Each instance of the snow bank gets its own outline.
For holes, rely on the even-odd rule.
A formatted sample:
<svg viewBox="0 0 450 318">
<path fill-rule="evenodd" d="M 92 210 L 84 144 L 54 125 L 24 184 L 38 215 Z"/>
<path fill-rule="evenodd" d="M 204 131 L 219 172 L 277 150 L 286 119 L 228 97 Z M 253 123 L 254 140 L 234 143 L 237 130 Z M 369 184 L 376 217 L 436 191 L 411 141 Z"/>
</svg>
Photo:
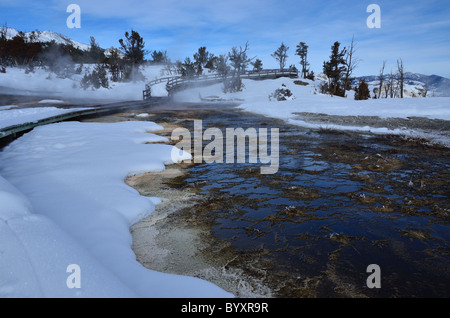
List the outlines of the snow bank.
<svg viewBox="0 0 450 318">
<path fill-rule="evenodd" d="M 10 144 L 0 154 L 0 174 L 25 195 L 27 200 L 2 178 L 0 184 L 0 227 L 0 254 L 8 254 L 0 260 L 0 295 L 12 297 L 77 297 L 132 297 L 136 296 L 149 297 L 228 297 L 233 296 L 210 283 L 196 278 L 161 273 L 149 270 L 138 263 L 131 249 L 132 238 L 129 229 L 131 225 L 153 212 L 158 199 L 141 196 L 138 192 L 124 183 L 127 176 L 148 171 L 160 171 L 165 169 L 164 163 L 171 163 L 171 145 L 143 143 L 163 141 L 167 138 L 144 132 L 163 129 L 152 122 L 141 122 L 91 123 L 67 122 L 39 127 Z M 68 289 L 65 281 L 70 274 L 65 272 L 69 264 L 78 264 L 81 269 L 81 289 Z M 180 160 L 191 156 L 184 153 Z"/>
<path fill-rule="evenodd" d="M 45 99 L 40 101 L 37 103 L 42 104 L 57 104 L 64 103 L 64 101 L 60 100 L 49 99 Z"/>
<path fill-rule="evenodd" d="M 134 293 L 94 259 L 76 242 L 59 228 L 56 224 L 45 216 L 34 214 L 31 204 L 26 197 L 0 176 L 0 201 L 1 205 L 0 216 L 0 297 L 108 297 L 112 296 L 123 297 L 132 297 Z M 81 289 L 67 289 L 66 281 L 69 275 L 66 271 L 67 266 L 75 262 L 83 268 Z"/>
<path fill-rule="evenodd" d="M 374 99 L 359 101 L 334 96 L 332 97 L 325 95 L 307 95 L 300 96 L 296 94 L 297 99 L 293 101 L 279 102 L 275 107 L 273 103 L 258 103 L 252 102 L 244 103 L 241 107 L 248 111 L 255 111 L 270 116 L 288 116 L 295 112 L 300 112 L 323 113 L 330 115 L 351 116 L 377 116 L 381 118 L 396 118 L 419 117 L 426 117 L 432 119 L 441 119 L 450 120 L 450 99 L 445 97 L 427 98 L 389 99 Z"/>
<path fill-rule="evenodd" d="M 0 109 L 0 129 L 15 125 L 26 123 L 35 122 L 39 120 L 63 114 L 68 113 L 74 112 L 87 109 L 88 108 L 78 108 L 64 109 L 53 107 L 37 107 L 33 108 L 13 109 L 9 108 L 5 109 Z"/>
<path fill-rule="evenodd" d="M 147 113 L 142 113 L 135 116 L 138 117 L 142 117 L 143 118 L 148 117 L 151 115 Z"/>
<path fill-rule="evenodd" d="M 0 106 L 0 111 L 5 110 L 7 110 L 18 107 L 17 105 L 3 105 L 5 106 Z"/>
</svg>

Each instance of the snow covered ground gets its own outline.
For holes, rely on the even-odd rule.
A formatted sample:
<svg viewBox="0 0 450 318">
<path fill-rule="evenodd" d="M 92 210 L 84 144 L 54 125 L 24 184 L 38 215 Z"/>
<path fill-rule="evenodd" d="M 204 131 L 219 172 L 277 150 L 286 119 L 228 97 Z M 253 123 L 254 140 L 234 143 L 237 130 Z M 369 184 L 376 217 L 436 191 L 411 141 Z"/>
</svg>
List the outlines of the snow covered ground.
<svg viewBox="0 0 450 318">
<path fill-rule="evenodd" d="M 357 101 L 353 99 L 352 92 L 348 92 L 349 96 L 345 98 L 321 94 L 318 93 L 318 82 L 307 80 L 300 80 L 310 84 L 306 86 L 293 84 L 299 79 L 279 78 L 279 79 L 259 81 L 249 80 L 242 80 L 245 86 L 242 92 L 227 94 L 222 93 L 222 84 L 216 84 L 211 86 L 195 88 L 179 92 L 175 95 L 177 100 L 182 100 L 192 102 L 200 102 L 200 97 L 214 96 L 231 99 L 245 99 L 240 108 L 282 118 L 294 112 L 308 112 L 325 113 L 331 115 L 351 115 L 389 117 L 399 117 L 403 118 L 417 116 L 450 120 L 450 98 L 445 97 L 413 98 L 409 97 L 401 99 L 371 99 L 363 101 Z M 283 84 L 293 92 L 295 99 L 281 102 L 269 101 L 269 95 Z"/>
<path fill-rule="evenodd" d="M 165 167 L 164 163 L 171 163 L 171 146 L 163 144 L 144 144 L 150 142 L 166 141 L 165 137 L 145 132 L 163 129 L 154 123 L 141 121 L 114 123 L 90 123 L 68 122 L 38 127 L 13 142 L 0 153 L 0 297 L 219 297 L 229 297 L 233 296 L 212 284 L 199 279 L 156 272 L 147 269 L 138 263 L 131 249 L 132 239 L 128 228 L 152 212 L 160 199 L 144 197 L 123 182 L 128 176 L 149 171 L 162 171 Z M 79 265 L 81 288 L 68 288 L 67 281 L 72 273 L 66 271 L 71 264 Z M 191 155 L 182 152 L 180 160 Z"/>
</svg>

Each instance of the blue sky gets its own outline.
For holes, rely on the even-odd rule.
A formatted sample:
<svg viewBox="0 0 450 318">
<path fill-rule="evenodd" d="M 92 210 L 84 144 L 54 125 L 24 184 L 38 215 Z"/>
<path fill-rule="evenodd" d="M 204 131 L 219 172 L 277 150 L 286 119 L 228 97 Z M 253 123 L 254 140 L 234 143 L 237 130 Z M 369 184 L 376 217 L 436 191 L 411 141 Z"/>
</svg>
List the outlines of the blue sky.
<svg viewBox="0 0 450 318">
<path fill-rule="evenodd" d="M 26 32 L 36 30 L 49 30 L 63 34 L 83 43 L 88 43 L 92 34 L 103 48 L 120 46 L 118 41 L 126 31 L 133 29 L 139 32 L 145 41 L 147 50 L 166 50 L 172 60 L 183 59 L 187 56 L 192 56 L 200 46 L 206 46 L 209 51 L 217 55 L 226 53 L 234 46 L 243 46 L 247 40 L 250 46 L 249 55 L 260 58 L 265 68 L 276 68 L 278 63 L 269 55 L 283 42 L 290 47 L 287 65 L 298 64 L 299 59 L 294 53 L 297 44 L 301 41 L 308 43 L 311 68 L 316 73 L 322 72 L 322 63 L 329 58 L 331 45 L 336 41 L 347 47 L 354 35 L 358 48 L 357 55 L 361 60 L 355 75 L 377 74 L 383 61 L 387 60 L 386 72 L 395 71 L 397 59 L 402 57 L 406 71 L 450 77 L 450 1 L 446 0 L 399 0 L 395 1 L 363 0 L 331 0 L 319 1 L 287 0 L 163 0 L 156 1 L 122 0 L 43 0 L 39 1 L 21 0 L 0 0 L 0 24 Z M 69 29 L 65 23 L 70 13 L 65 12 L 70 3 L 78 4 L 81 9 L 81 29 Z M 365 22 L 370 14 L 365 10 L 369 4 L 377 4 L 381 9 L 381 29 L 369 29 Z"/>
</svg>

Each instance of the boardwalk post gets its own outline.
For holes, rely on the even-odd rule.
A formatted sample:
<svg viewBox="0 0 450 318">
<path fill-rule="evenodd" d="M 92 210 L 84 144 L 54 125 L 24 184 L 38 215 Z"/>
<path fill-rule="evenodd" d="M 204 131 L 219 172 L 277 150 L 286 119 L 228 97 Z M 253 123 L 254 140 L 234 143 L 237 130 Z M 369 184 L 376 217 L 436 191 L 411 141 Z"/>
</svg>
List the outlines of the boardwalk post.
<svg viewBox="0 0 450 318">
<path fill-rule="evenodd" d="M 147 100 L 150 99 L 151 95 L 151 86 L 150 84 L 146 84 L 145 89 L 143 92 L 143 100 Z"/>
</svg>

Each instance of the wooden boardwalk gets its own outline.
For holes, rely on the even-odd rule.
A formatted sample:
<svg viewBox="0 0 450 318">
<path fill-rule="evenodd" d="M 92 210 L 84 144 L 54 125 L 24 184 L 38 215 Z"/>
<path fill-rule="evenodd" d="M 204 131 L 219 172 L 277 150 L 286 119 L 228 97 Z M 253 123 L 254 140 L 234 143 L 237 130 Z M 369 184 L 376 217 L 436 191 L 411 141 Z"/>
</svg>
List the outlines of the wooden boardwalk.
<svg viewBox="0 0 450 318">
<path fill-rule="evenodd" d="M 175 76 L 160 78 L 151 81 L 146 84 L 143 93 L 143 99 L 146 100 L 151 98 L 151 87 L 162 82 L 166 82 L 166 89 L 169 95 L 178 90 L 184 89 L 195 86 L 211 85 L 222 82 L 227 78 L 231 78 L 231 76 L 225 77 L 218 74 L 208 74 L 210 75 L 205 75 L 189 77 Z M 298 71 L 291 70 L 269 69 L 258 71 L 245 71 L 240 76 L 241 79 L 252 79 L 254 80 L 271 79 L 282 77 L 298 77 Z"/>
</svg>

